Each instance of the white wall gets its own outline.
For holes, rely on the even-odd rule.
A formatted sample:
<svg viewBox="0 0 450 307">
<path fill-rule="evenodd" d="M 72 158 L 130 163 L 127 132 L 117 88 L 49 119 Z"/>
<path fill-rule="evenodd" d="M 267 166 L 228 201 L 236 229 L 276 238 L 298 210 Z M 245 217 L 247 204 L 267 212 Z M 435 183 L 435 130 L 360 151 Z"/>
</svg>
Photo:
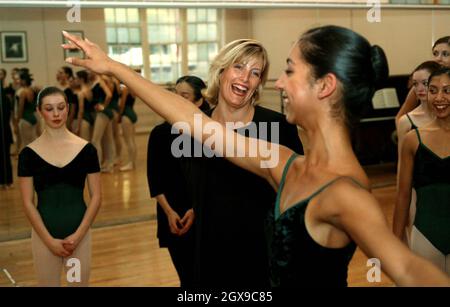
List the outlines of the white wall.
<svg viewBox="0 0 450 307">
<path fill-rule="evenodd" d="M 0 67 L 5 68 L 8 73 L 8 79 L 10 79 L 10 70 L 14 67 L 28 67 L 32 73 L 35 80 L 35 84 L 40 86 L 56 84 L 55 76 L 59 67 L 65 65 L 63 51 L 60 46 L 62 42 L 61 30 L 81 30 L 89 38 L 99 44 L 102 48 L 106 48 L 105 27 L 102 9 L 97 9 L 81 10 L 81 23 L 69 23 L 66 19 L 67 9 L 54 9 L 26 8 L 8 9 L 2 8 L 0 11 L 0 31 L 25 31 L 27 36 L 28 52 L 28 62 L 24 63 L 4 63 L 0 62 Z"/>
<path fill-rule="evenodd" d="M 244 38 L 252 38 L 251 25 L 251 11 L 249 10 L 228 9 L 223 11 L 223 21 L 223 41 L 225 44 L 234 40 Z"/>
<path fill-rule="evenodd" d="M 380 45 L 386 52 L 390 67 L 390 74 L 408 74 L 420 63 L 431 58 L 431 52 L 432 42 L 438 38 L 450 34 L 450 11 L 412 10 L 397 10 L 381 9 L 381 23 L 369 23 L 366 18 L 367 10 L 333 9 L 308 9 L 290 10 L 281 9 L 277 10 L 253 10 L 251 17 L 253 36 L 264 44 L 268 50 L 271 63 L 270 79 L 277 78 L 285 66 L 285 61 L 292 43 L 296 41 L 301 33 L 312 27 L 321 25 L 332 24 L 348 27 L 365 36 L 371 43 Z"/>
<path fill-rule="evenodd" d="M 386 51 L 390 66 L 391 74 L 407 74 L 419 63 L 430 58 L 432 42 L 439 37 L 450 34 L 450 11 L 412 10 L 397 10 L 381 9 L 381 23 L 369 23 L 366 19 L 367 10 L 333 9 L 257 9 L 253 10 L 224 10 L 223 35 L 223 42 L 226 43 L 239 38 L 250 37 L 261 41 L 268 50 L 271 62 L 270 79 L 278 78 L 285 65 L 285 59 L 293 42 L 298 38 L 300 34 L 311 27 L 328 24 L 335 24 L 351 28 L 367 37 L 371 43 L 380 45 Z M 8 73 L 12 67 L 28 67 L 33 72 L 37 85 L 55 84 L 55 73 L 60 66 L 64 65 L 63 52 L 60 46 L 62 41 L 61 30 L 82 30 L 90 38 L 104 48 L 106 47 L 103 9 L 81 9 L 81 23 L 69 23 L 66 19 L 67 9 L 18 8 L 14 9 L 0 8 L 0 31 L 23 31 L 27 33 L 28 63 L 0 63 L 1 67 L 7 69 Z"/>
</svg>

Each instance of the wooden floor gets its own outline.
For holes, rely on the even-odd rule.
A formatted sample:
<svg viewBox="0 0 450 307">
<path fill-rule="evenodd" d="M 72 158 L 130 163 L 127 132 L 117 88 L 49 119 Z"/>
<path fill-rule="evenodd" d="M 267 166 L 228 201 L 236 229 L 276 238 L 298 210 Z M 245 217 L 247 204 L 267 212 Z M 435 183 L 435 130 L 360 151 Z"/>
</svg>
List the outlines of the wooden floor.
<svg viewBox="0 0 450 307">
<path fill-rule="evenodd" d="M 148 134 L 139 134 L 137 138 L 138 150 L 138 167 L 135 171 L 109 174 L 102 174 L 103 194 L 103 203 L 92 232 L 92 269 L 90 282 L 92 286 L 179 286 L 178 277 L 166 249 L 160 249 L 156 239 L 155 202 L 150 199 L 147 185 L 145 160 Z M 7 270 L 18 286 L 35 286 L 36 282 L 31 252 L 31 246 L 29 237 L 30 227 L 23 213 L 16 177 L 15 186 L 12 190 L 0 191 L 0 286 L 13 286 L 9 278 L 4 274 L 3 269 Z M 391 225 L 395 194 L 395 169 L 393 164 L 367 168 L 374 187 L 373 191 L 379 202 Z M 358 249 L 349 267 L 349 286 L 391 286 L 394 284 L 383 274 L 380 283 L 369 283 L 365 277 L 369 268 L 366 266 L 367 258 Z M 18 161 L 14 160 L 15 168 Z"/>
</svg>

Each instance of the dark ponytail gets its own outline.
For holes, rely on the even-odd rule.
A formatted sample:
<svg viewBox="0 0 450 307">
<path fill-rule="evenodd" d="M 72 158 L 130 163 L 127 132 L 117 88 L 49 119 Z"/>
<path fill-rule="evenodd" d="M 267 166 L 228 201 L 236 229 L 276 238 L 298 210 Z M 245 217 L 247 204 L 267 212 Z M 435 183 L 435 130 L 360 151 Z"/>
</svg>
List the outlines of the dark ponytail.
<svg viewBox="0 0 450 307">
<path fill-rule="evenodd" d="M 389 75 L 389 73 L 386 56 L 382 48 L 377 45 L 373 45 L 371 48 L 371 56 L 372 66 L 374 73 L 374 82 L 375 90 L 382 88 L 386 81 Z"/>
</svg>

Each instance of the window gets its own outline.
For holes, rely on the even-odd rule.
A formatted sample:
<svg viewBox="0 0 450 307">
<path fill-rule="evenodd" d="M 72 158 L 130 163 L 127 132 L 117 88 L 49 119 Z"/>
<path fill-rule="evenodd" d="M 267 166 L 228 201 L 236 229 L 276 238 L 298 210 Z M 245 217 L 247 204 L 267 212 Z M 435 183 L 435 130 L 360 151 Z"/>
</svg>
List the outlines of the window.
<svg viewBox="0 0 450 307">
<path fill-rule="evenodd" d="M 209 64 L 217 53 L 219 44 L 217 16 L 217 9 L 187 9 L 188 42 L 188 74 L 192 74 L 200 77 L 206 80 L 208 72 Z"/>
<path fill-rule="evenodd" d="M 115 60 L 134 68 L 142 68 L 143 64 L 140 23 L 138 9 L 130 8 L 122 8 L 112 9 L 104 9 L 106 28 L 106 37 L 108 48 L 108 55 Z"/>
<path fill-rule="evenodd" d="M 181 61 L 182 55 L 181 44 L 182 40 L 179 9 L 147 9 L 147 25 L 149 49 L 151 80 L 158 83 L 170 83 L 175 81 L 178 77 L 182 75 L 182 65 Z"/>
<path fill-rule="evenodd" d="M 143 69 L 146 77 L 157 83 L 174 83 L 181 75 L 192 74 L 206 80 L 210 63 L 219 50 L 219 15 L 217 9 L 170 9 L 162 8 L 148 9 L 126 8 L 109 8 L 104 10 L 105 16 L 108 53 L 110 57 L 134 68 Z M 140 25 L 144 25 L 147 27 L 142 29 Z"/>
</svg>

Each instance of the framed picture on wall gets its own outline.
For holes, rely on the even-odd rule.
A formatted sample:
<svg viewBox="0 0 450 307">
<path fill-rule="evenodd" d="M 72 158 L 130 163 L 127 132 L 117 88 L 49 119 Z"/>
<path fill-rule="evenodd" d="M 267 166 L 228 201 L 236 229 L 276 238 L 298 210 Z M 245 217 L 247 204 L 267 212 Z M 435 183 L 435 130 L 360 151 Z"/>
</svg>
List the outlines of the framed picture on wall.
<svg viewBox="0 0 450 307">
<path fill-rule="evenodd" d="M 84 55 L 82 51 L 78 49 L 74 48 L 75 49 L 63 49 L 64 55 L 64 59 L 68 58 L 69 57 L 73 57 L 84 58 Z M 69 30 L 64 30 L 67 32 L 71 34 L 82 38 L 83 39 L 84 39 L 84 35 L 83 31 Z M 68 40 L 63 36 L 62 35 L 62 40 L 63 44 L 69 43 L 68 42 Z"/>
<path fill-rule="evenodd" d="M 2 62 L 8 63 L 17 62 L 28 62 L 27 49 L 27 41 L 26 32 L 18 31 L 10 31 L 6 32 L 0 32 L 1 50 L 1 58 Z"/>
</svg>

